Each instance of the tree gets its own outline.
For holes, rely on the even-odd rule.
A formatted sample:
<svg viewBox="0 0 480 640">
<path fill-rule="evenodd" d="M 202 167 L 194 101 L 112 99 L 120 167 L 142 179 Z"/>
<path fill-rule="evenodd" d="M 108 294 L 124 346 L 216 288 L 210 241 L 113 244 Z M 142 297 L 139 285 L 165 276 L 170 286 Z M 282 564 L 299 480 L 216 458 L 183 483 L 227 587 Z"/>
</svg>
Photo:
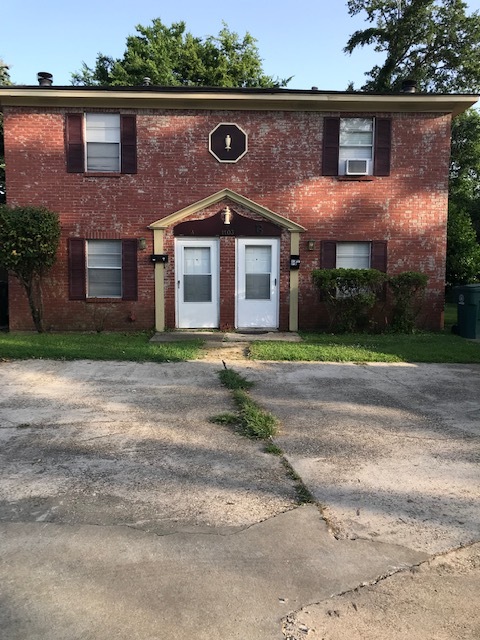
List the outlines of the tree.
<svg viewBox="0 0 480 640">
<path fill-rule="evenodd" d="M 123 58 L 117 59 L 98 53 L 94 69 L 83 63 L 81 70 L 72 74 L 73 84 L 92 86 L 132 86 L 144 84 L 144 79 L 149 77 L 151 84 L 163 86 L 259 87 L 285 86 L 289 80 L 280 80 L 264 74 L 255 39 L 247 32 L 242 39 L 225 24 L 218 35 L 203 38 L 196 37 L 186 30 L 185 22 L 173 23 L 169 28 L 156 17 L 150 26 L 136 25 L 138 35 L 128 36 Z"/>
<path fill-rule="evenodd" d="M 3 114 L 0 114 L 0 203 L 5 202 L 5 171 L 4 148 L 3 118 Z M 8 67 L 0 58 L 0 86 L 11 85 Z"/>
<path fill-rule="evenodd" d="M 19 280 L 26 292 L 34 324 L 37 331 L 41 332 L 45 331 L 42 298 L 42 279 L 55 262 L 60 236 L 60 225 L 58 215 L 42 207 L 9 207 L 5 205 L 0 205 L 0 263 Z"/>
<path fill-rule="evenodd" d="M 383 65 L 375 65 L 366 75 L 368 79 L 361 89 L 382 92 L 400 90 L 403 79 L 415 80 L 421 90 L 440 92 L 477 92 L 480 88 L 480 15 L 476 12 L 466 15 L 467 5 L 463 0 L 347 0 L 348 13 L 352 16 L 365 12 L 367 21 L 374 26 L 355 32 L 349 39 L 344 51 L 351 54 L 358 46 L 373 45 L 376 52 L 385 54 Z"/>
<path fill-rule="evenodd" d="M 467 212 L 454 203 L 450 203 L 448 220 L 447 241 L 447 257 L 446 280 L 447 287 L 450 288 L 455 285 L 476 282 L 480 281 L 480 246 L 476 240 L 476 236 L 471 219 Z"/>
<path fill-rule="evenodd" d="M 480 16 L 478 12 L 467 15 L 467 4 L 461 0 L 348 0 L 347 5 L 351 17 L 365 11 L 367 21 L 373 26 L 355 32 L 348 41 L 344 51 L 351 54 L 358 46 L 373 45 L 376 52 L 386 54 L 383 64 L 374 66 L 366 75 L 368 80 L 361 89 L 381 93 L 401 90 L 401 83 L 407 79 L 416 81 L 419 88 L 424 91 L 447 92 L 480 92 Z M 477 111 L 472 109 L 453 120 L 449 192 L 449 219 L 447 231 L 447 285 L 474 281 L 479 275 L 478 263 L 479 248 L 472 223 L 480 236 L 480 118 Z"/>
</svg>

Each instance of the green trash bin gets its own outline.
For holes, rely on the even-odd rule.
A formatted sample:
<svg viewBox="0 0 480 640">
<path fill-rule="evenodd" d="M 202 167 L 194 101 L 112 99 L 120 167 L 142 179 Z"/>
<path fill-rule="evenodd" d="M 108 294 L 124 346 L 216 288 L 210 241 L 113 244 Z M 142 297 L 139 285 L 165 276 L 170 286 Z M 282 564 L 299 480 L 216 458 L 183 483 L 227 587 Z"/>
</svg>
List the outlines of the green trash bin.
<svg viewBox="0 0 480 640">
<path fill-rule="evenodd" d="M 457 306 L 457 334 L 465 338 L 474 339 L 480 339 L 480 284 L 472 284 L 455 287 L 454 290 Z"/>
</svg>

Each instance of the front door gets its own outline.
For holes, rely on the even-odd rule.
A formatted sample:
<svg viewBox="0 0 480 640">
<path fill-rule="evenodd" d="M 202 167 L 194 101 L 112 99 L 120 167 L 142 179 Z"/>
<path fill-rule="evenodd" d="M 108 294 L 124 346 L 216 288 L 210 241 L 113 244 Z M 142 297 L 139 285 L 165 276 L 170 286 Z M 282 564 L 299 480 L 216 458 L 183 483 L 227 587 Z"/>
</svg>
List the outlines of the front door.
<svg viewBox="0 0 480 640">
<path fill-rule="evenodd" d="M 239 239 L 237 243 L 237 293 L 236 324 L 237 328 L 267 328 L 274 329 L 278 328 L 279 286 L 279 239 Z"/>
<path fill-rule="evenodd" d="M 219 261 L 218 240 L 178 239 L 176 243 L 175 263 L 176 267 L 176 294 L 177 328 L 219 328 Z"/>
</svg>

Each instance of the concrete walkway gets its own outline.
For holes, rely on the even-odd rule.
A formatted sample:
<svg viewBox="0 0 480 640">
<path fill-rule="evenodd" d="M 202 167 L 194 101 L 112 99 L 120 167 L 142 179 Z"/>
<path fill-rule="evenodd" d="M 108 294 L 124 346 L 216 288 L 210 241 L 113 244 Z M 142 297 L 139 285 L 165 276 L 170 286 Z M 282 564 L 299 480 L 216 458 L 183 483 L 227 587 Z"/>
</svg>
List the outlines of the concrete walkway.
<svg viewBox="0 0 480 640">
<path fill-rule="evenodd" d="M 172 364 L 27 361 L 0 363 L 0 636 L 10 640 L 128 639 L 133 640 L 202 640 L 363 639 L 478 638 L 480 619 L 472 604 L 480 586 L 480 551 L 472 542 L 480 539 L 479 461 L 480 367 L 423 365 L 414 367 L 256 363 L 229 359 L 227 349 L 217 361 L 215 349 L 205 361 Z M 234 409 L 229 392 L 219 384 L 217 372 L 225 362 L 256 383 L 251 395 L 280 418 L 283 426 L 276 442 L 322 506 L 296 506 L 294 485 L 280 458 L 264 452 L 263 444 L 243 438 L 228 426 L 210 423 L 210 417 Z M 451 551 L 459 545 L 468 545 L 462 552 Z"/>
</svg>

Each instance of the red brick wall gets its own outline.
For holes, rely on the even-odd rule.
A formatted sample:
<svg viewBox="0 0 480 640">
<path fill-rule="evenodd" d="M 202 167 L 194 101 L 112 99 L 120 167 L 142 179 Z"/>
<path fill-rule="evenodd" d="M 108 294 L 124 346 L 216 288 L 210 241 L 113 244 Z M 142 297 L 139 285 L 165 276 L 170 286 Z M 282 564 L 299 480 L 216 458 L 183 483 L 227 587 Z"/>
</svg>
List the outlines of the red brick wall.
<svg viewBox="0 0 480 640">
<path fill-rule="evenodd" d="M 140 110 L 137 119 L 138 149 L 138 174 L 103 177 L 65 173 L 64 109 L 37 110 L 26 108 L 5 108 L 5 137 L 8 203 L 12 205 L 43 205 L 61 214 L 62 236 L 59 258 L 45 287 L 47 325 L 52 329 L 95 330 L 103 329 L 134 330 L 154 327 L 153 266 L 149 260 L 153 239 L 147 225 L 226 187 L 308 228 L 301 238 L 300 301 L 300 327 L 313 328 L 319 319 L 320 308 L 311 281 L 311 270 L 320 266 L 320 240 L 388 240 L 388 271 L 420 270 L 430 276 L 424 324 L 439 329 L 442 319 L 445 258 L 450 116 L 431 114 L 392 114 L 392 143 L 391 176 L 349 182 L 321 175 L 321 159 L 323 116 L 336 113 L 171 111 Z M 68 237 L 105 238 L 147 238 L 147 249 L 139 252 L 139 301 L 105 303 L 68 301 L 66 251 Z M 248 154 L 236 164 L 221 164 L 208 152 L 208 134 L 219 122 L 235 122 L 248 133 Z M 234 260 L 232 239 L 222 237 L 221 327 L 231 326 L 233 317 Z M 23 294 L 16 285 L 11 287 L 10 313 L 12 330 L 32 328 Z M 288 270 L 284 267 L 290 251 L 288 234 L 282 234 L 282 257 L 280 327 L 288 327 Z M 167 325 L 174 326 L 173 259 L 166 268 Z M 172 236 L 167 234 L 167 252 L 173 257 Z M 315 251 L 306 251 L 306 240 L 316 240 Z"/>
</svg>

